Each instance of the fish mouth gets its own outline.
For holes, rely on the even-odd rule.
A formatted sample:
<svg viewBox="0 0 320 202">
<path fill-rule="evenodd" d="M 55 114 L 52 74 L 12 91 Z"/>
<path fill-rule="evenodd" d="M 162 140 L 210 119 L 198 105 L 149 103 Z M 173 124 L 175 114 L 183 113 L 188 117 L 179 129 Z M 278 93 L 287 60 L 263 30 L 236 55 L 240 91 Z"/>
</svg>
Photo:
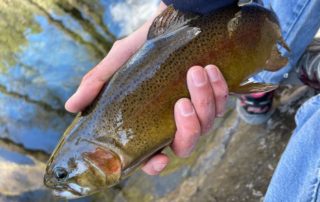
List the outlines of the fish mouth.
<svg viewBox="0 0 320 202">
<path fill-rule="evenodd" d="M 66 190 L 61 191 L 55 190 L 53 191 L 53 195 L 59 198 L 68 199 L 77 199 L 83 197 L 80 195 L 78 195 L 73 192 L 74 191 Z"/>
<path fill-rule="evenodd" d="M 71 184 L 59 184 L 56 182 L 51 180 L 51 178 L 47 175 L 45 175 L 44 182 L 44 183 L 48 188 L 53 189 L 53 194 L 57 197 L 71 199 L 79 198 L 83 196 L 85 194 L 79 191 L 81 190 L 78 191 L 74 189 L 69 185 Z"/>
<path fill-rule="evenodd" d="M 68 185 L 64 185 L 66 186 L 56 187 L 54 189 L 53 194 L 57 197 L 68 199 L 76 199 L 84 196 L 84 194 L 73 189 Z"/>
</svg>

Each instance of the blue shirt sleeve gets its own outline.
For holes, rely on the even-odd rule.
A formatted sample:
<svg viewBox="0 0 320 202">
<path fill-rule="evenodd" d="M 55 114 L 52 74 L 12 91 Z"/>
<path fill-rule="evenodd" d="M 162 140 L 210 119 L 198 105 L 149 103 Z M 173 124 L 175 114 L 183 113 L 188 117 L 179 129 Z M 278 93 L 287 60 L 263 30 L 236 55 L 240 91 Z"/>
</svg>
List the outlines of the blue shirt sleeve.
<svg viewBox="0 0 320 202">
<path fill-rule="evenodd" d="M 230 4 L 238 2 L 237 0 L 163 0 L 163 2 L 167 5 L 172 5 L 176 8 L 182 11 L 186 11 L 200 13 L 204 14 L 209 12 L 211 11 Z"/>
</svg>

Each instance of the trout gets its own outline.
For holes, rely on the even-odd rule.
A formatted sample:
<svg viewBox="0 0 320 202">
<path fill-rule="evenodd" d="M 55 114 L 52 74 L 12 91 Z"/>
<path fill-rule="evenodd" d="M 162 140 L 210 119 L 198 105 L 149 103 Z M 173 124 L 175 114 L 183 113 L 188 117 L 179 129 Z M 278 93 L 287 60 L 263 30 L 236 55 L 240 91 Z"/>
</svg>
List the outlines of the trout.
<svg viewBox="0 0 320 202">
<path fill-rule="evenodd" d="M 257 5 L 247 5 L 243 6 L 231 5 L 204 15 L 181 12 L 170 6 L 156 18 L 150 28 L 146 42 L 113 76 L 108 84 L 106 84 L 94 102 L 77 116 L 65 132 L 48 162 L 44 179 L 45 185 L 53 189 L 56 195 L 67 198 L 76 198 L 92 194 L 106 187 L 110 187 L 118 183 L 125 178 L 150 157 L 161 150 L 172 142 L 176 130 L 173 111 L 175 102 L 182 97 L 189 97 L 186 82 L 186 73 L 191 66 L 214 64 L 218 66 L 225 78 L 231 93 L 249 93 L 273 90 L 275 85 L 253 83 L 247 82 L 248 78 L 258 72 L 264 70 L 275 71 L 287 64 L 288 59 L 280 54 L 278 47 L 289 49 L 281 36 L 280 25 L 274 12 Z"/>
</svg>

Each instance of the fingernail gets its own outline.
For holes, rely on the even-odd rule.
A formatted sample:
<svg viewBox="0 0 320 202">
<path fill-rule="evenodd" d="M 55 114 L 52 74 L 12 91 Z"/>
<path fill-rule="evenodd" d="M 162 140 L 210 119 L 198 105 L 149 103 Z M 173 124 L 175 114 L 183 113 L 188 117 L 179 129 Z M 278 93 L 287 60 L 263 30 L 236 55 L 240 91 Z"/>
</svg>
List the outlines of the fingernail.
<svg viewBox="0 0 320 202">
<path fill-rule="evenodd" d="M 167 164 L 155 164 L 152 166 L 153 168 L 156 172 L 160 172 L 165 168 Z"/>
<path fill-rule="evenodd" d="M 211 81 L 214 82 L 218 81 L 220 79 L 219 77 L 219 73 L 217 67 L 216 67 L 212 65 L 208 65 L 206 68 L 208 73 L 208 75 Z"/>
<path fill-rule="evenodd" d="M 186 117 L 193 115 L 195 113 L 194 109 L 192 105 L 188 103 L 181 103 L 179 108 L 180 108 L 181 115 L 185 116 Z"/>
<path fill-rule="evenodd" d="M 193 70 L 191 73 L 192 79 L 195 86 L 199 87 L 204 86 L 207 82 L 207 77 L 205 73 L 202 69 L 195 69 L 197 70 Z"/>
<path fill-rule="evenodd" d="M 73 111 L 71 112 L 76 112 L 74 109 L 70 108 L 70 103 L 74 101 L 73 100 L 78 96 L 79 89 L 66 101 L 65 106 L 67 109 Z"/>
</svg>

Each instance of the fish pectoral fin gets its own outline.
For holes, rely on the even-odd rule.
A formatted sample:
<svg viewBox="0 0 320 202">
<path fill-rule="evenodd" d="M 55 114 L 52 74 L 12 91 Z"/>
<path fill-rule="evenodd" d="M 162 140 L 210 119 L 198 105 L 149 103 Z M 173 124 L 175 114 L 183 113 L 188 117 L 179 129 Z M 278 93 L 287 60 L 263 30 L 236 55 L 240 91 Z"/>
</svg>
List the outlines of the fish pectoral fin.
<svg viewBox="0 0 320 202">
<path fill-rule="evenodd" d="M 262 92 L 269 92 L 278 88 L 278 85 L 272 84 L 254 83 L 247 83 L 239 86 L 236 90 L 231 91 L 236 94 L 248 94 Z"/>
<path fill-rule="evenodd" d="M 239 26 L 241 26 L 242 13 L 240 12 L 239 12 L 235 14 L 234 18 L 233 18 L 228 22 L 227 27 L 229 35 L 229 37 L 232 37 L 235 33 L 237 29 L 238 31 Z"/>
<path fill-rule="evenodd" d="M 169 6 L 168 6 L 166 10 L 165 10 L 157 17 L 156 17 L 151 26 L 149 30 L 147 40 L 152 39 L 164 34 L 173 32 L 174 31 L 178 29 L 188 25 L 188 23 L 200 17 L 200 15 L 195 14 L 191 13 L 183 12 L 177 10 L 171 5 Z"/>
<path fill-rule="evenodd" d="M 281 35 L 280 36 L 277 42 L 280 44 L 278 45 L 280 45 L 289 52 L 291 52 L 291 49 L 290 48 L 285 41 Z"/>
<path fill-rule="evenodd" d="M 284 56 L 283 57 L 278 49 L 277 44 L 275 44 L 271 52 L 270 56 L 266 62 L 265 67 L 264 69 L 268 71 L 276 71 L 280 69 L 288 64 L 288 58 Z M 288 46 L 284 46 L 284 48 L 290 50 Z"/>
</svg>

